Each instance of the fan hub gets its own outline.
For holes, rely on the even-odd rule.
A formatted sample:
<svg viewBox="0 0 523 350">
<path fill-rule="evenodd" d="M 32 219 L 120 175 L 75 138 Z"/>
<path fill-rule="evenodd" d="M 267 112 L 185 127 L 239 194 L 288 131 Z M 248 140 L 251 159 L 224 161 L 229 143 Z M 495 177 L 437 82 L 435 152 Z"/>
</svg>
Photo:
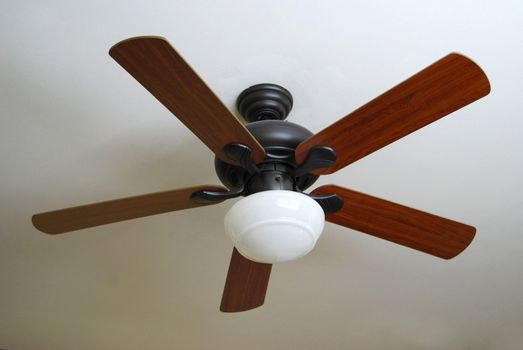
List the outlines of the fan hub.
<svg viewBox="0 0 523 350">
<path fill-rule="evenodd" d="M 310 173 L 297 177 L 292 176 L 292 170 L 298 167 L 294 155 L 297 146 L 306 139 L 313 135 L 309 130 L 297 124 L 280 120 L 263 120 L 249 123 L 245 126 L 264 148 L 266 152 L 266 157 L 258 166 L 261 170 L 260 174 L 251 175 L 242 167 L 227 163 L 216 157 L 215 162 L 216 173 L 223 184 L 229 188 L 235 188 L 242 184 L 247 186 L 248 194 L 270 189 L 298 190 L 302 191 L 311 186 L 319 176 Z"/>
</svg>

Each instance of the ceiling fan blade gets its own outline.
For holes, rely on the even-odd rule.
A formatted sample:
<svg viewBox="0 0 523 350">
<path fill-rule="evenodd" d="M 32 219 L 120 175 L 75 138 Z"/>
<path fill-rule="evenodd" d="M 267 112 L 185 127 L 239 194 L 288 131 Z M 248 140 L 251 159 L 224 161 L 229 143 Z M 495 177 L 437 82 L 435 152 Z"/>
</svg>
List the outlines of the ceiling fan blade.
<svg viewBox="0 0 523 350">
<path fill-rule="evenodd" d="M 114 59 L 183 123 L 221 159 L 226 162 L 233 162 L 223 151 L 224 146 L 231 143 L 239 143 L 249 147 L 252 152 L 252 158 L 255 163 L 259 163 L 264 159 L 265 153 L 264 149 L 245 127 L 228 109 L 189 65 L 164 38 L 147 36 L 127 39 L 115 44 L 109 51 L 110 56 Z"/>
<path fill-rule="evenodd" d="M 313 194 L 327 194 L 334 193 L 343 197 L 345 206 L 339 211 L 325 216 L 327 221 L 359 231 L 414 249 L 445 259 L 449 259 L 459 254 L 471 243 L 476 231 L 474 227 L 448 219 L 414 209 L 345 188 L 333 185 L 326 185 L 313 190 Z"/>
<path fill-rule="evenodd" d="M 91 204 L 42 213 L 33 215 L 32 220 L 33 225 L 39 230 L 45 233 L 52 234 L 64 233 L 81 229 L 147 216 L 179 210 L 192 208 L 213 203 L 196 203 L 190 199 L 191 194 L 197 191 L 203 190 L 218 191 L 226 191 L 225 187 L 206 185 L 149 194 Z"/>
<path fill-rule="evenodd" d="M 223 312 L 237 312 L 249 310 L 261 306 L 264 302 L 269 280 L 272 264 L 254 262 L 244 257 L 234 248 L 231 259 L 222 298 L 220 309 Z"/>
<path fill-rule="evenodd" d="M 469 104 L 486 95 L 490 92 L 490 85 L 487 77 L 480 67 L 469 59 L 457 53 L 451 53 L 338 121 L 301 143 L 296 149 L 296 158 L 299 164 L 305 159 L 310 149 L 316 146 L 328 146 L 334 149 L 337 155 L 336 163 L 329 167 L 318 169 L 312 172 L 316 174 L 327 174 L 332 173 L 405 136 Z"/>
</svg>

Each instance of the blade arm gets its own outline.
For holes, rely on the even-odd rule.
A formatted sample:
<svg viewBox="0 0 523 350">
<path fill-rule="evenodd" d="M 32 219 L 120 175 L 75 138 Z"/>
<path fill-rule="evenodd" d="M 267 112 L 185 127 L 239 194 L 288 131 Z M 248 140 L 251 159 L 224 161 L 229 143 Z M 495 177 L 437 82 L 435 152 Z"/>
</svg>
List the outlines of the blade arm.
<svg viewBox="0 0 523 350">
<path fill-rule="evenodd" d="M 32 222 L 35 227 L 44 233 L 53 234 L 58 234 L 101 225 L 158 214 L 216 203 L 219 202 L 198 202 L 191 200 L 191 195 L 196 192 L 205 190 L 212 191 L 227 191 L 225 187 L 206 185 L 155 193 L 97 203 L 80 206 L 42 213 L 36 214 L 32 217 Z"/>
<path fill-rule="evenodd" d="M 263 305 L 268 285 L 272 265 L 263 263 L 254 262 L 244 257 L 234 248 L 231 259 L 222 298 L 220 309 L 223 312 L 237 312 L 249 310 L 257 307 Z"/>
<path fill-rule="evenodd" d="M 417 250 L 445 259 L 449 259 L 461 253 L 471 242 L 474 237 L 476 229 L 471 226 L 424 212 L 348 189 L 333 185 L 327 185 L 318 188 L 312 192 L 316 194 L 336 193 L 344 199 L 344 205 L 342 209 L 325 217 L 327 221 L 356 230 Z"/>
<path fill-rule="evenodd" d="M 330 167 L 313 170 L 313 174 L 330 174 L 443 117 L 469 104 L 486 95 L 490 92 L 490 85 L 487 77 L 478 65 L 466 57 L 456 53 L 452 53 L 445 57 L 336 122 L 298 145 L 295 156 L 298 164 L 304 161 L 310 149 L 316 146 L 327 146 L 334 149 L 337 156 L 336 163 Z"/>
</svg>

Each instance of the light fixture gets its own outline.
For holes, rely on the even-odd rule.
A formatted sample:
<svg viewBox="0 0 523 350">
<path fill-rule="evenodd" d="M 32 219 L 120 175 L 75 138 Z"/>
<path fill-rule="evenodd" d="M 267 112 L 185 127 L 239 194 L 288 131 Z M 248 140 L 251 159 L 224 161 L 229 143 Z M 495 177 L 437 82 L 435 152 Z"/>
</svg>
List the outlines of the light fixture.
<svg viewBox="0 0 523 350">
<path fill-rule="evenodd" d="M 325 215 L 321 206 L 313 199 L 301 193 L 284 190 L 270 190 L 252 194 L 235 203 L 225 216 L 225 230 L 240 253 L 247 258 L 257 262 L 274 263 L 292 260 L 304 256 L 313 249 L 324 227 Z"/>
</svg>

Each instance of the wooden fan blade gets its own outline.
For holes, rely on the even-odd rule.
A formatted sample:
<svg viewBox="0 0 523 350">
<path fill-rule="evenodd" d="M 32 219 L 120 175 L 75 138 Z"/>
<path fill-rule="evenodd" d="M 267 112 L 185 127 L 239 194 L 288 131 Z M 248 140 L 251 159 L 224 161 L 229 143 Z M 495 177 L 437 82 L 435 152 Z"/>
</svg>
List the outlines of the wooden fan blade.
<svg viewBox="0 0 523 350">
<path fill-rule="evenodd" d="M 318 188 L 312 192 L 316 194 L 327 194 L 334 193 L 344 197 L 344 206 L 340 211 L 326 215 L 326 220 L 333 223 L 366 233 L 383 239 L 445 259 L 449 259 L 459 254 L 471 243 L 476 231 L 474 227 L 448 219 L 414 209 L 385 200 L 334 185 L 327 185 Z"/>
<path fill-rule="evenodd" d="M 485 74 L 480 67 L 469 59 L 457 53 L 452 53 L 413 76 L 301 143 L 297 148 L 295 156 L 299 164 L 305 159 L 310 149 L 316 146 L 327 146 L 333 148 L 337 154 L 337 159 L 335 164 L 329 167 L 315 170 L 314 174 L 328 174 L 336 171 L 401 138 L 465 106 L 486 95 L 490 92 L 490 84 Z"/>
<path fill-rule="evenodd" d="M 101 225 L 178 210 L 187 209 L 209 204 L 197 203 L 190 199 L 191 194 L 197 191 L 203 190 L 218 191 L 226 191 L 226 187 L 206 185 L 149 194 L 91 204 L 42 213 L 33 215 L 32 220 L 33 225 L 39 230 L 45 233 L 52 234 L 58 234 Z"/>
<path fill-rule="evenodd" d="M 223 153 L 224 146 L 231 143 L 239 143 L 249 147 L 252 152 L 252 158 L 255 163 L 261 162 L 265 156 L 264 149 L 239 120 L 235 117 L 197 74 L 164 38 L 147 36 L 132 38 L 119 42 L 110 49 L 109 54 L 114 59 L 168 109 L 221 159 L 226 162 L 234 162 Z"/>
<path fill-rule="evenodd" d="M 234 248 L 231 259 L 222 298 L 220 309 L 223 312 L 237 312 L 249 310 L 261 306 L 264 302 L 272 266 L 271 264 L 260 263 L 252 261 L 244 257 Z"/>
</svg>

